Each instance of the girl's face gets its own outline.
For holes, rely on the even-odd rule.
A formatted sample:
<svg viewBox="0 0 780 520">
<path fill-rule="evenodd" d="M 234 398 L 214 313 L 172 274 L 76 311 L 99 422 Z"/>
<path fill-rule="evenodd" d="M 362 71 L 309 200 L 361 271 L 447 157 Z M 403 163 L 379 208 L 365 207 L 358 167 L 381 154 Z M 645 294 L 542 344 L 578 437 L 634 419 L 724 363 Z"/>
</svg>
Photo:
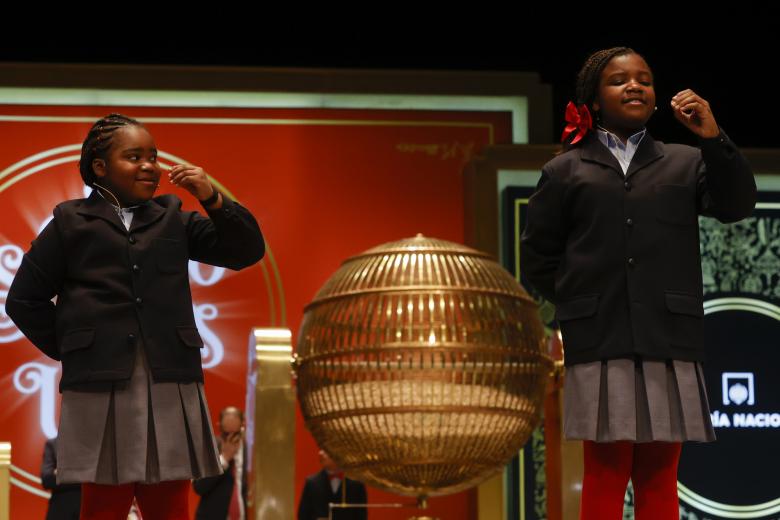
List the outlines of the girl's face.
<svg viewBox="0 0 780 520">
<path fill-rule="evenodd" d="M 621 137 L 628 137 L 645 126 L 655 109 L 655 96 L 652 72 L 643 58 L 636 53 L 613 57 L 604 68 L 601 74 L 596 99 L 593 104 L 592 108 L 600 113 L 601 125 Z"/>
<path fill-rule="evenodd" d="M 125 205 L 131 205 L 151 199 L 159 183 L 161 171 L 157 161 L 157 150 L 152 137 L 146 129 L 135 125 L 130 125 L 116 130 L 113 135 L 111 145 L 107 153 L 105 160 L 97 158 L 93 160 L 93 169 L 97 177 L 97 183 L 107 188 Z"/>
</svg>

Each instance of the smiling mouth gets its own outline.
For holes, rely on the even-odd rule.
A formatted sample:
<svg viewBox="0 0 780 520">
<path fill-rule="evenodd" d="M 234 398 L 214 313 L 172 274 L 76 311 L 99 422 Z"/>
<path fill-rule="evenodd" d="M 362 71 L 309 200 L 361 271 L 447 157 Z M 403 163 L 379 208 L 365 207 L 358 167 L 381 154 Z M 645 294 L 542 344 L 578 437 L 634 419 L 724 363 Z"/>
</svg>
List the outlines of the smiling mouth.
<svg viewBox="0 0 780 520">
<path fill-rule="evenodd" d="M 635 98 L 630 98 L 632 99 L 627 99 L 623 101 L 623 104 L 627 104 L 638 105 L 638 104 L 645 105 L 646 103 L 643 99 Z"/>
</svg>

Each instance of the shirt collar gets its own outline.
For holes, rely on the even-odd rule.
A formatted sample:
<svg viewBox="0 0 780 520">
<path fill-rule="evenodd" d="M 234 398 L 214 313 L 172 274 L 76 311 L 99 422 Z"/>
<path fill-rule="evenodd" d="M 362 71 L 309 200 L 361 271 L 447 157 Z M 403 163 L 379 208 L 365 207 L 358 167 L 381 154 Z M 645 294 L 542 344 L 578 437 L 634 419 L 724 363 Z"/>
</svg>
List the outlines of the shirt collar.
<svg viewBox="0 0 780 520">
<path fill-rule="evenodd" d="M 143 204 L 138 204 L 133 206 L 119 207 L 113 202 L 104 196 L 100 190 L 96 188 L 93 188 L 96 193 L 114 207 L 115 210 L 129 211 L 133 211 L 141 206 Z"/>
<path fill-rule="evenodd" d="M 641 141 L 646 134 L 647 131 L 646 127 L 629 137 L 625 145 L 617 135 L 599 126 L 597 129 L 599 138 L 603 144 L 609 148 L 616 148 L 625 149 L 628 143 L 636 147 Z"/>
</svg>

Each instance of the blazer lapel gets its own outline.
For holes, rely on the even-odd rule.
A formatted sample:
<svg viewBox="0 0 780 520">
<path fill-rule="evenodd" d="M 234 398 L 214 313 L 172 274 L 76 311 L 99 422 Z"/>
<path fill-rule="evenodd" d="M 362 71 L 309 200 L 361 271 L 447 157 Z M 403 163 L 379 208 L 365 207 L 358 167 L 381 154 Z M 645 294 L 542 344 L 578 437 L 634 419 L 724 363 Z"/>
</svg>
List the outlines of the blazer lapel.
<svg viewBox="0 0 780 520">
<path fill-rule="evenodd" d="M 646 133 L 635 153 L 630 163 L 626 176 L 626 180 L 639 170 L 664 156 L 662 146 L 658 143 L 647 133 Z"/>
<path fill-rule="evenodd" d="M 623 171 L 618 161 L 609 150 L 597 137 L 594 130 L 586 139 L 582 144 L 581 159 L 585 161 L 601 164 L 612 169 L 623 179 Z"/>
<path fill-rule="evenodd" d="M 161 218 L 162 218 L 166 210 L 152 199 L 142 204 L 135 209 L 129 232 L 135 232 L 154 223 Z"/>
<path fill-rule="evenodd" d="M 123 233 L 128 233 L 113 205 L 106 200 L 94 189 L 77 213 L 87 216 L 103 219 Z M 149 226 L 164 216 L 166 210 L 152 199 L 139 205 L 133 212 L 133 217 L 129 232 L 134 232 L 142 228 Z"/>
<path fill-rule="evenodd" d="M 115 209 L 115 207 L 106 200 L 93 188 L 93 191 L 76 212 L 81 215 L 103 219 L 123 233 L 126 233 L 126 229 Z"/>
<path fill-rule="evenodd" d="M 582 160 L 601 164 L 612 169 L 623 178 L 627 179 L 639 170 L 664 156 L 662 146 L 658 143 L 647 133 L 640 143 L 629 165 L 628 171 L 624 175 L 621 167 L 618 161 L 605 145 L 599 140 L 595 133 L 591 133 L 583 144 L 581 155 Z"/>
</svg>

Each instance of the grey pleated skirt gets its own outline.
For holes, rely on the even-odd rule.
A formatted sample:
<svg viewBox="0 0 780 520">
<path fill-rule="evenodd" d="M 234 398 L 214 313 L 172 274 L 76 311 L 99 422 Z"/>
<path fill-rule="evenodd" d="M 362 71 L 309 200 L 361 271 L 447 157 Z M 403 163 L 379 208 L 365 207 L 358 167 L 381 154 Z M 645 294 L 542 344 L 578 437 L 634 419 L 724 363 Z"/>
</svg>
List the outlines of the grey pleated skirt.
<svg viewBox="0 0 780 520">
<path fill-rule="evenodd" d="M 57 483 L 87 482 L 112 485 L 137 482 L 150 484 L 162 481 L 181 480 L 217 475 L 222 473 L 215 439 L 210 424 L 210 417 L 202 383 L 153 383 L 142 347 L 139 343 L 134 369 L 128 384 L 115 384 L 113 390 L 106 392 L 63 391 L 57 450 L 58 467 Z"/>
<path fill-rule="evenodd" d="M 690 441 L 709 442 L 715 440 L 702 369 L 700 363 L 671 360 L 667 361 L 620 359 L 572 365 L 566 368 L 564 383 L 564 436 L 571 440 L 589 440 L 599 442 L 629 441 L 640 442 L 677 442 Z"/>
</svg>

